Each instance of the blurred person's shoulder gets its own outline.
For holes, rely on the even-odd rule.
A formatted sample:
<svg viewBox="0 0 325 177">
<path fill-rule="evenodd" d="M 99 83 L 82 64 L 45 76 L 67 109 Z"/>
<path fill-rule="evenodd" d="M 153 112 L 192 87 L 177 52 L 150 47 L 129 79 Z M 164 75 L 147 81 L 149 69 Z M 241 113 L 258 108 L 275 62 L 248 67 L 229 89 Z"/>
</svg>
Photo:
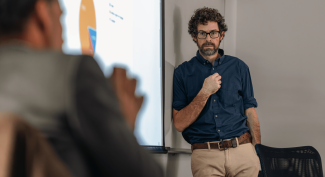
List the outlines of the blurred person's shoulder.
<svg viewBox="0 0 325 177">
<path fill-rule="evenodd" d="M 70 60 L 81 58 L 84 56 L 82 55 L 69 55 L 65 54 L 61 51 L 47 50 L 42 50 L 34 49 L 24 45 L 2 45 L 4 46 L 0 46 L 0 53 L 1 59 L 5 59 L 3 55 L 10 55 L 12 60 L 13 59 L 17 59 L 24 58 L 34 60 L 41 60 L 39 59 L 47 60 L 51 60 L 55 58 L 56 60 L 54 61 L 59 62 L 67 62 Z"/>
<path fill-rule="evenodd" d="M 57 69 L 58 67 L 62 69 L 67 68 L 72 69 L 78 67 L 82 60 L 86 60 L 90 61 L 95 62 L 94 58 L 90 56 L 86 55 L 67 55 L 60 51 L 44 50 L 39 50 L 30 48 L 26 46 L 18 45 L 9 45 L 5 46 L 0 46 L 0 63 L 8 63 L 15 64 L 16 66 L 20 63 L 24 64 L 25 67 L 32 66 L 46 69 L 53 68 L 49 70 Z"/>
</svg>

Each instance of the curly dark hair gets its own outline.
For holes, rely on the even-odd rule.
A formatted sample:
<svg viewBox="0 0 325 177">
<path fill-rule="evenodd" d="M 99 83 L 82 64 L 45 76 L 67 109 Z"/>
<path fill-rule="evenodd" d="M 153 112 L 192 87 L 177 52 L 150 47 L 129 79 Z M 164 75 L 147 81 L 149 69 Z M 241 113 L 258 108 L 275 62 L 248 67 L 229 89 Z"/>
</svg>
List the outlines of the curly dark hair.
<svg viewBox="0 0 325 177">
<path fill-rule="evenodd" d="M 220 33 L 222 32 L 226 32 L 228 29 L 226 23 L 225 25 L 225 20 L 223 16 L 219 13 L 217 9 L 210 8 L 206 7 L 204 7 L 196 10 L 194 14 L 191 18 L 188 24 L 188 32 L 192 37 L 196 37 L 197 35 L 197 28 L 199 24 L 201 24 L 205 25 L 209 21 L 217 22 L 218 24 L 219 29 Z"/>
<path fill-rule="evenodd" d="M 28 19 L 34 10 L 37 0 L 0 0 L 0 37 L 7 35 L 16 34 L 18 34 L 22 32 Z M 47 2 L 51 2 L 55 0 L 46 0 Z"/>
</svg>

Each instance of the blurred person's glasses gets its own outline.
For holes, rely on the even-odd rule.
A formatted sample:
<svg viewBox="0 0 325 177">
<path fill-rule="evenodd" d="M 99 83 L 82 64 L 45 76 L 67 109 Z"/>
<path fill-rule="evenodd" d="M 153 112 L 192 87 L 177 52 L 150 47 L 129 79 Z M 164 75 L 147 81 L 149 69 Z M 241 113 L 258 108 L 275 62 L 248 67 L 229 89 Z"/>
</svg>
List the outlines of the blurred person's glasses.
<svg viewBox="0 0 325 177">
<path fill-rule="evenodd" d="M 212 31 L 209 33 L 203 32 L 205 31 L 201 31 L 197 33 L 197 37 L 200 39 L 206 39 L 207 35 L 209 34 L 212 39 L 218 38 L 219 37 L 219 33 L 221 32 L 217 31 Z"/>
</svg>

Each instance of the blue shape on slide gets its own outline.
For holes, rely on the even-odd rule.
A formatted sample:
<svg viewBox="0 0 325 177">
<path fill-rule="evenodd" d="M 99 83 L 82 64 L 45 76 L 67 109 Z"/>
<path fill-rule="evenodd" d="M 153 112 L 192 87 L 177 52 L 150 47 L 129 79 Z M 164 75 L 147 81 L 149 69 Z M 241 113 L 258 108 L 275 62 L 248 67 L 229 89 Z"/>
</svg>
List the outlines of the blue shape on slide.
<svg viewBox="0 0 325 177">
<path fill-rule="evenodd" d="M 89 34 L 91 41 L 93 49 L 94 53 L 95 52 L 96 46 L 97 35 L 97 31 L 94 29 L 90 27 L 88 27 Z"/>
</svg>

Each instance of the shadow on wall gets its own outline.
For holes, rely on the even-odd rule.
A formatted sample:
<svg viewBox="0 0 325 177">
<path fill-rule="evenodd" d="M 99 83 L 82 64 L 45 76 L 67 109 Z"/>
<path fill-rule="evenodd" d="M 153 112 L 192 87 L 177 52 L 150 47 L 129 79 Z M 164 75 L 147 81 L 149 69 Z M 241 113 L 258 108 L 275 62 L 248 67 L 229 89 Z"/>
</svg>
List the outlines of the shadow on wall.
<svg viewBox="0 0 325 177">
<path fill-rule="evenodd" d="M 181 51 L 181 39 L 182 29 L 181 24 L 182 24 L 180 8 L 177 5 L 174 10 L 173 18 L 174 30 L 173 36 L 174 42 L 175 63 L 175 68 L 180 64 L 182 63 L 183 59 L 183 57 Z M 177 177 L 177 173 L 179 166 L 179 156 L 174 154 L 168 154 L 166 174 L 166 176 L 171 177 Z M 175 144 L 181 141 L 177 141 L 177 136 L 172 136 L 172 143 L 174 146 Z M 172 125 L 170 127 L 173 130 L 168 130 L 176 133 L 177 131 L 173 124 L 172 124 L 172 120 L 170 120 Z M 168 101 L 172 102 L 172 99 Z"/>
<path fill-rule="evenodd" d="M 183 56 L 181 50 L 181 43 L 182 29 L 182 25 L 181 12 L 179 7 L 177 5 L 174 10 L 173 18 L 174 28 L 174 46 L 175 60 L 175 68 L 183 62 Z"/>
<path fill-rule="evenodd" d="M 180 156 L 175 154 L 168 154 L 167 164 L 166 177 L 177 177 L 177 173 L 179 168 L 179 160 Z"/>
<path fill-rule="evenodd" d="M 172 106 L 173 86 L 173 82 L 174 66 L 168 62 L 165 62 L 165 68 L 166 72 L 165 73 L 165 77 L 167 78 L 165 82 L 166 85 L 165 90 L 165 104 L 166 102 L 165 111 L 165 118 L 164 122 L 165 126 L 165 137 L 166 141 L 171 142 L 166 144 L 172 148 L 177 148 L 181 147 L 182 141 L 184 141 L 182 135 L 178 132 L 173 124 L 172 113 L 173 109 Z"/>
</svg>

